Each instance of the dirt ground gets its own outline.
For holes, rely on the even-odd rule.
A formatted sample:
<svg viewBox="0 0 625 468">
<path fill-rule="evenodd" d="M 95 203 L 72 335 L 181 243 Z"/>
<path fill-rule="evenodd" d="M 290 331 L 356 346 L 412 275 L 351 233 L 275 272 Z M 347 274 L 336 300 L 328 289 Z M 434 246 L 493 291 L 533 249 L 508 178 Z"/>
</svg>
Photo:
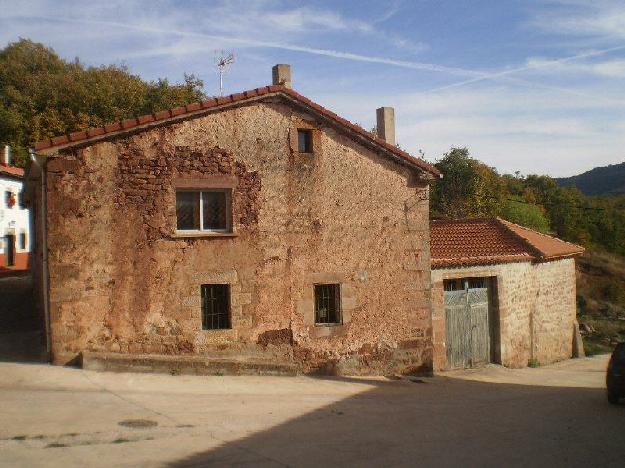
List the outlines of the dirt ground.
<svg viewBox="0 0 625 468">
<path fill-rule="evenodd" d="M 477 371 L 464 371 L 413 380 L 288 377 L 209 377 L 102 373 L 37 364 L 0 363 L 0 466 L 20 467 L 47 466 L 335 466 L 622 466 L 625 450 L 625 405 L 611 406 L 606 401 L 604 386 L 606 360 L 605 356 L 571 361 L 535 369 L 514 370 L 492 367 Z"/>
</svg>

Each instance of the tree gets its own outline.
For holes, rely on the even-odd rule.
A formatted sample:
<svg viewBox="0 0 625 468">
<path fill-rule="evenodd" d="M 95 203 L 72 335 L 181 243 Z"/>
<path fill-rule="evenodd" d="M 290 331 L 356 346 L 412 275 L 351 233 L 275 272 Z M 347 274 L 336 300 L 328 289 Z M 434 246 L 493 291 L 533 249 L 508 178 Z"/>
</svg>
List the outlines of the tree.
<svg viewBox="0 0 625 468">
<path fill-rule="evenodd" d="M 499 212 L 499 216 L 509 221 L 535 230 L 541 232 L 546 233 L 550 233 L 550 223 L 542 207 L 527 202 L 521 199 L 516 199 L 512 198 L 504 201 Z"/>
<path fill-rule="evenodd" d="M 443 178 L 438 180 L 432 188 L 432 207 L 433 215 L 453 219 L 471 217 L 482 217 L 495 216 L 501 203 L 506 187 L 495 170 L 470 157 L 468 148 L 452 148 L 435 165 L 443 174 Z"/>
<path fill-rule="evenodd" d="M 160 79 L 155 82 L 146 82 L 136 75 L 131 74 L 126 67 L 111 65 L 95 67 L 86 67 L 77 59 L 72 62 L 64 61 L 50 48 L 26 39 L 20 39 L 0 51 L 0 142 L 12 145 L 16 165 L 23 166 L 27 163 L 27 150 L 38 140 L 144 114 L 205 99 L 202 81 L 192 75 L 185 75 L 183 84 L 171 84 L 165 79 Z"/>
</svg>

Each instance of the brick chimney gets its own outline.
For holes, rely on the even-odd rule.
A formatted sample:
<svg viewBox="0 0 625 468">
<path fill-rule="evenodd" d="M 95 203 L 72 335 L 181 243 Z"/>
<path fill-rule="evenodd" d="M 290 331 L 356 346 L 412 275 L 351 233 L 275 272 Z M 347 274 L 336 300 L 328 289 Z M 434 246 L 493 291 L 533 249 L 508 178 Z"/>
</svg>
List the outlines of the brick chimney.
<svg viewBox="0 0 625 468">
<path fill-rule="evenodd" d="M 2 149 L 1 163 L 7 166 L 9 166 L 11 162 L 11 149 L 9 145 L 4 145 L 3 144 Z"/>
<path fill-rule="evenodd" d="M 272 81 L 273 85 L 282 85 L 288 88 L 292 88 L 291 77 L 291 68 L 289 64 L 276 64 L 272 69 Z"/>
<path fill-rule="evenodd" d="M 394 107 L 381 107 L 376 110 L 377 124 L 377 135 L 388 143 L 395 146 L 396 142 L 395 137 L 395 126 Z"/>
</svg>

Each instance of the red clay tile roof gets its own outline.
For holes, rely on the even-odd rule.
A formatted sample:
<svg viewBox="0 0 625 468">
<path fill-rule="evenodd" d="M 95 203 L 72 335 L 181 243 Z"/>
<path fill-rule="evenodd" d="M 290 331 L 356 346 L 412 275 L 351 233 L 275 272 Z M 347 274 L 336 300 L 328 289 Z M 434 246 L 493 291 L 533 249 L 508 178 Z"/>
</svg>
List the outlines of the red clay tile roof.
<svg viewBox="0 0 625 468">
<path fill-rule="evenodd" d="M 471 219 L 447 221 L 432 221 L 430 225 L 430 235 L 431 263 L 433 268 L 442 268 L 533 261 L 544 261 L 577 255 L 585 251 L 582 247 L 561 240 L 517 225 L 498 218 L 488 219 Z"/>
<path fill-rule="evenodd" d="M 2 175 L 6 175 L 19 178 L 23 178 L 24 174 L 24 169 L 13 166 L 8 166 L 1 163 L 0 164 L 0 174 Z"/>
<path fill-rule="evenodd" d="M 584 248 L 578 245 L 564 241 L 555 237 L 550 236 L 498 218 L 499 222 L 524 241 L 536 250 L 542 258 L 550 258 L 577 255 L 583 253 Z"/>
<path fill-rule="evenodd" d="M 264 98 L 274 95 L 280 95 L 312 111 L 359 136 L 376 147 L 384 150 L 383 154 L 391 156 L 409 166 L 439 177 L 441 173 L 432 165 L 386 142 L 360 127 L 350 122 L 293 90 L 280 85 L 272 85 L 217 98 L 212 98 L 205 101 L 193 103 L 186 106 L 160 111 L 153 114 L 145 115 L 99 127 L 46 139 L 35 144 L 35 151 L 46 151 L 52 148 L 64 148 L 87 143 L 94 139 L 117 134 L 133 129 L 146 128 L 153 124 L 161 124 L 175 118 L 196 114 L 203 115 L 203 111 L 216 110 L 222 107 L 260 97 Z"/>
</svg>

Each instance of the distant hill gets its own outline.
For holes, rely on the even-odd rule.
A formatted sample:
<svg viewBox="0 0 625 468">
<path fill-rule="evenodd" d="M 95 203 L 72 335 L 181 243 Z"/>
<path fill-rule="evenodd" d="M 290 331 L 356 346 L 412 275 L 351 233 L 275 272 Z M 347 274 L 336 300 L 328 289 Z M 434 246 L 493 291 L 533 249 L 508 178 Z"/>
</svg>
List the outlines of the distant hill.
<svg viewBox="0 0 625 468">
<path fill-rule="evenodd" d="M 621 195 L 625 194 L 625 162 L 622 163 L 603 167 L 598 167 L 578 175 L 565 178 L 556 178 L 555 180 L 560 187 L 576 187 L 582 192 L 587 195 Z"/>
</svg>

